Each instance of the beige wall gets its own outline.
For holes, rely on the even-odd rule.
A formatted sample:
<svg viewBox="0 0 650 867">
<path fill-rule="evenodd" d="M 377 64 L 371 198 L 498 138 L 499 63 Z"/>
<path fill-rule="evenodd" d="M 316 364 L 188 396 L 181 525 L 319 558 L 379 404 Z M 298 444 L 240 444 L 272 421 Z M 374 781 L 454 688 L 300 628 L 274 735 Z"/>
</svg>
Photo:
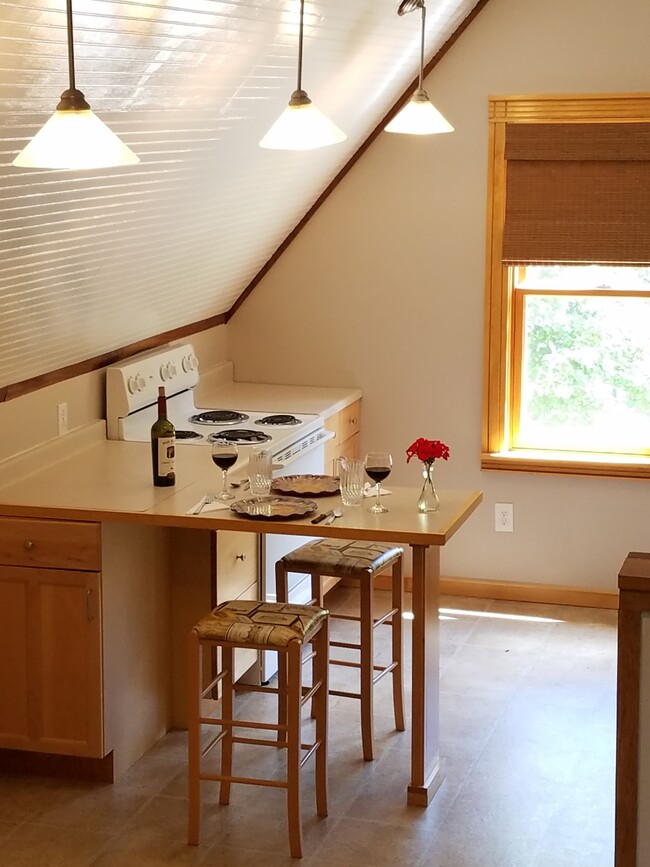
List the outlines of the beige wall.
<svg viewBox="0 0 650 867">
<path fill-rule="evenodd" d="M 444 575 L 535 582 L 615 590 L 618 569 L 629 550 L 650 550 L 650 488 L 647 482 L 553 477 L 481 472 L 479 465 L 480 446 L 488 96 L 499 94 L 640 91 L 648 88 L 647 35 L 650 30 L 650 5 L 644 0 L 629 0 L 623 7 L 600 0 L 492 0 L 428 79 L 430 97 L 457 129 L 454 134 L 421 140 L 382 134 L 228 324 L 228 356 L 234 360 L 237 380 L 359 386 L 364 390 L 363 448 L 388 447 L 395 457 L 394 483 L 419 484 L 417 467 L 404 463 L 404 449 L 418 436 L 444 439 L 451 447 L 452 459 L 435 470 L 441 487 L 482 488 L 485 504 L 443 552 Z M 494 502 L 514 503 L 514 534 L 494 533 Z"/>
</svg>

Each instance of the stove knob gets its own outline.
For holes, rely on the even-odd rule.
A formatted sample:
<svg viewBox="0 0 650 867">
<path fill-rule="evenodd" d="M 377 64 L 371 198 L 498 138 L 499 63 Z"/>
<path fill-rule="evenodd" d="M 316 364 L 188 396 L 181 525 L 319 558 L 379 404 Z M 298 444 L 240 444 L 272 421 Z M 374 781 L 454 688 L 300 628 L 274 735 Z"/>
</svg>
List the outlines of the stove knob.
<svg viewBox="0 0 650 867">
<path fill-rule="evenodd" d="M 159 373 L 160 373 L 160 377 L 163 382 L 167 380 L 169 377 L 168 378 L 168 373 L 167 366 L 165 365 L 161 365 Z"/>
<path fill-rule="evenodd" d="M 168 378 L 170 379 L 174 378 L 177 374 L 177 369 L 174 363 L 173 362 L 169 362 L 167 366 L 168 374 Z"/>
<path fill-rule="evenodd" d="M 127 389 L 130 394 L 134 394 L 137 389 L 137 384 L 135 379 L 133 376 L 129 376 L 127 382 Z"/>
<path fill-rule="evenodd" d="M 181 364 L 183 372 L 187 373 L 191 368 L 190 364 L 191 360 L 189 356 L 183 356 Z"/>
<path fill-rule="evenodd" d="M 143 376 L 139 374 L 136 377 L 136 387 L 137 391 L 142 391 L 146 386 L 146 382 Z"/>
</svg>

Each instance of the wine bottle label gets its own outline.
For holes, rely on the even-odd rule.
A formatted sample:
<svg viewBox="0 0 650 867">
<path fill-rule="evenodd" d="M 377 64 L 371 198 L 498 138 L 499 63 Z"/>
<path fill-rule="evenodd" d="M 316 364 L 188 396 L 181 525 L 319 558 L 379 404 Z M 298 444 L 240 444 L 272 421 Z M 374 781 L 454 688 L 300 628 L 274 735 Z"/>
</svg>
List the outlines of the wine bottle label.
<svg viewBox="0 0 650 867">
<path fill-rule="evenodd" d="M 174 474 L 175 444 L 175 437 L 164 437 L 157 439 L 158 455 L 158 464 L 157 471 L 159 476 L 166 477 Z"/>
</svg>

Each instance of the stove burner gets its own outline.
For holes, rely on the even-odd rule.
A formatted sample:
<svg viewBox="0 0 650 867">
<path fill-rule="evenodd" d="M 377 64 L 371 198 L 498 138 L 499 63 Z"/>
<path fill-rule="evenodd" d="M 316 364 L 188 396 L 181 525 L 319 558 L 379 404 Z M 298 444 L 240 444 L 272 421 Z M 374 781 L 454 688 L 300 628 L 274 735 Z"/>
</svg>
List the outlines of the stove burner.
<svg viewBox="0 0 650 867">
<path fill-rule="evenodd" d="M 248 429 L 232 429 L 224 431 L 215 432 L 208 435 L 208 441 L 213 442 L 216 440 L 223 440 L 240 444 L 257 444 L 270 441 L 272 437 L 262 432 Z"/>
<path fill-rule="evenodd" d="M 204 411 L 190 417 L 188 421 L 193 424 L 198 424 L 209 425 L 220 424 L 224 425 L 229 424 L 237 424 L 248 420 L 249 416 L 243 413 L 235 411 L 217 409 Z"/>
<path fill-rule="evenodd" d="M 273 415 L 266 416 L 256 421 L 256 424 L 263 426 L 285 426 L 301 424 L 301 420 L 290 414 L 275 414 Z"/>
<path fill-rule="evenodd" d="M 175 430 L 175 436 L 177 440 L 188 440 L 203 439 L 203 436 L 197 432 L 188 430 Z"/>
</svg>

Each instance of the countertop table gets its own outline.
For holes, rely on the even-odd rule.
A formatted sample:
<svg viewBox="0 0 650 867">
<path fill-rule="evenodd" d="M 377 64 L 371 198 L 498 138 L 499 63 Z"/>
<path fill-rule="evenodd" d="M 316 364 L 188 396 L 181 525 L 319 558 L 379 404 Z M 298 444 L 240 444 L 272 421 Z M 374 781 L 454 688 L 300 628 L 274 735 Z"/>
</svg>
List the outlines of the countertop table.
<svg viewBox="0 0 650 867">
<path fill-rule="evenodd" d="M 103 425 L 96 425 L 56 442 L 45 454 L 41 450 L 18 457 L 4 465 L 0 493 L 0 515 L 111 522 L 249 532 L 313 536 L 315 529 L 310 520 L 266 521 L 239 517 L 227 510 L 188 516 L 187 511 L 203 497 L 216 472 L 207 450 L 190 446 L 179 450 L 176 488 L 153 488 L 150 477 L 150 444 L 105 441 Z M 410 804 L 427 806 L 443 779 L 439 756 L 439 657 L 438 612 L 440 549 L 465 522 L 483 499 L 480 491 L 440 491 L 441 510 L 425 515 L 417 511 L 418 488 L 398 488 L 390 486 L 392 494 L 381 499 L 391 511 L 380 516 L 369 512 L 370 498 L 359 507 L 344 508 L 344 516 L 328 526 L 318 525 L 317 534 L 324 537 L 391 542 L 412 548 L 413 613 L 411 775 L 407 798 Z M 321 512 L 341 504 L 339 496 L 318 499 Z"/>
</svg>

